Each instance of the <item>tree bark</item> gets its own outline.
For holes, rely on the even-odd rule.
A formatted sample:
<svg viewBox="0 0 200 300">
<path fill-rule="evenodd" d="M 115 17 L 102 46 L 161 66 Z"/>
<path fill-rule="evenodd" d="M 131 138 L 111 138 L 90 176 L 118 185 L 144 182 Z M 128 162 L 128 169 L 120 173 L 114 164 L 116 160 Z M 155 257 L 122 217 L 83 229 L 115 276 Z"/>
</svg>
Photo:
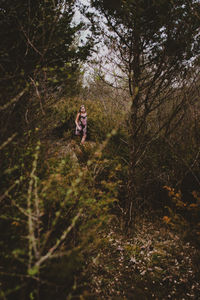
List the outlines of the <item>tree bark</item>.
<svg viewBox="0 0 200 300">
<path fill-rule="evenodd" d="M 133 76 L 128 79 L 132 81 L 132 93 L 131 98 L 132 96 L 132 102 L 130 116 L 130 138 L 129 142 L 130 150 L 129 173 L 128 196 L 127 206 L 126 211 L 127 216 L 126 227 L 127 230 L 130 231 L 135 228 L 134 227 L 138 210 L 139 204 L 137 200 L 137 192 L 135 171 L 137 158 L 137 135 L 138 117 L 138 113 L 140 102 L 140 72 L 141 74 L 140 65 L 140 37 L 138 33 L 139 31 L 136 29 L 134 33 L 133 54 L 133 60 L 132 65 L 130 65 Z M 136 28 L 137 23 L 134 27 Z"/>
</svg>

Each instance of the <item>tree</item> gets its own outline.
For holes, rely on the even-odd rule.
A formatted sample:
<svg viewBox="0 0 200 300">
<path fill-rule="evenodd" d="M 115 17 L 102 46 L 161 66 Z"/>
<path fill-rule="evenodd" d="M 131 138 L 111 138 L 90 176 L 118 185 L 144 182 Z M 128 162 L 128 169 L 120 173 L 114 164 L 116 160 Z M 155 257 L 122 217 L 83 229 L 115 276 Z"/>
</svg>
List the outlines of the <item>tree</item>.
<svg viewBox="0 0 200 300">
<path fill-rule="evenodd" d="M 84 24 L 72 25 L 72 21 L 74 14 L 74 1 L 71 0 L 55 1 L 50 0 L 46 1 L 1 1 L 0 5 L 1 21 L 1 28 L 0 30 L 1 40 L 4 41 L 1 45 L 1 59 L 0 63 L 1 67 L 1 94 L 8 95 L 8 86 L 11 90 L 15 89 L 15 93 L 21 89 L 22 83 L 28 80 L 29 76 L 33 76 L 41 71 L 41 68 L 57 68 L 58 74 L 58 79 L 62 79 L 60 77 L 61 70 L 64 74 L 62 76 L 66 78 L 68 74 L 76 73 L 79 67 L 80 60 L 84 60 L 88 54 L 89 46 L 81 47 L 75 47 L 75 38 Z"/>
<path fill-rule="evenodd" d="M 37 104 L 30 101 L 30 95 L 36 92 L 36 98 L 43 114 L 45 113 L 43 108 L 47 95 L 59 90 L 62 93 L 69 95 L 75 94 L 78 90 L 78 84 L 80 85 L 81 72 L 80 67 L 81 63 L 86 59 L 90 52 L 91 44 L 86 41 L 81 45 L 77 42 L 79 37 L 80 32 L 84 27 L 84 23 L 73 24 L 73 19 L 75 11 L 75 0 L 67 0 L 55 1 L 51 0 L 43 1 L 34 0 L 18 1 L 9 1 L 0 0 L 0 37 L 2 42 L 0 48 L 0 67 L 1 71 L 0 80 L 0 111 L 2 112 L 1 125 L 1 138 L 3 141 L 14 132 L 23 132 L 23 125 L 26 113 L 36 109 Z M 27 92 L 29 89 L 29 97 Z"/>
<path fill-rule="evenodd" d="M 170 99 L 177 87 L 181 88 L 182 80 L 191 62 L 199 53 L 198 45 L 199 41 L 199 22 L 198 15 L 193 12 L 199 12 L 200 7 L 199 2 L 182 0 L 178 1 L 149 1 L 139 0 L 115 1 L 91 0 L 91 4 L 99 13 L 98 18 L 102 16 L 104 23 L 102 27 L 97 29 L 103 33 L 107 45 L 114 50 L 117 55 L 116 63 L 121 71 L 126 76 L 130 95 L 132 100 L 130 115 L 130 167 L 129 200 L 127 203 L 127 213 L 131 222 L 137 211 L 140 205 L 135 194 L 135 172 L 137 163 L 143 153 L 151 140 L 156 137 L 161 130 L 177 115 L 178 110 L 175 109 L 171 119 L 163 120 L 159 127 L 154 126 L 154 131 L 148 130 L 148 119 L 158 108 L 162 109 Z M 184 98 L 176 104 L 181 108 Z M 142 139 L 144 133 L 151 138 Z M 88 13 L 88 17 L 92 17 L 92 13 Z M 94 16 L 92 21 L 95 26 Z"/>
</svg>

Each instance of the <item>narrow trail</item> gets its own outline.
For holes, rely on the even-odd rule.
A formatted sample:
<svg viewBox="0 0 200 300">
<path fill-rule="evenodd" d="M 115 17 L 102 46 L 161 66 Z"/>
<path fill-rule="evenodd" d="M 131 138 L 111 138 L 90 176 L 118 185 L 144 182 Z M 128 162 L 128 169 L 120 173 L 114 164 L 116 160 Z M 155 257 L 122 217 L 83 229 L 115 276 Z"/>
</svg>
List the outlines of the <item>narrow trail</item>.
<svg viewBox="0 0 200 300">
<path fill-rule="evenodd" d="M 90 150 L 96 146 L 96 143 L 91 141 L 87 141 L 84 146 L 81 146 L 80 143 L 75 140 L 58 139 L 54 139 L 48 138 L 50 139 L 46 139 L 42 142 L 44 143 L 46 148 L 48 149 L 46 155 L 46 159 L 49 159 L 53 157 L 59 159 L 64 158 L 68 155 L 73 162 L 77 164 L 80 164 L 80 157 L 84 155 L 84 152 L 87 152 L 87 148 L 91 149 Z"/>
<path fill-rule="evenodd" d="M 88 259 L 84 273 L 81 280 L 80 287 L 83 281 L 87 287 L 83 299 L 134 299 L 138 300 L 147 299 L 156 299 L 160 300 L 175 299 L 179 300 L 190 299 L 200 300 L 200 271 L 199 252 L 189 242 L 185 242 L 177 232 L 172 230 L 160 220 L 155 221 L 141 220 L 140 224 L 137 224 L 137 228 L 135 234 L 132 238 L 127 238 L 119 228 L 119 224 L 106 228 L 104 232 L 99 233 L 99 236 L 102 240 L 102 246 Z M 47 159 L 54 157 L 59 159 L 68 155 L 77 164 L 81 167 L 79 163 L 79 155 L 82 150 L 80 146 L 73 140 L 49 140 L 45 141 L 49 146 L 47 154 Z"/>
<path fill-rule="evenodd" d="M 48 148 L 47 155 L 46 155 L 48 160 L 50 158 L 53 156 L 59 158 L 63 158 L 67 155 L 70 155 L 70 158 L 74 161 L 78 163 L 78 159 L 76 153 L 78 147 L 76 143 L 73 141 L 66 140 L 62 139 L 58 140 L 52 139 L 48 139 L 44 141 L 46 142 L 45 143 Z"/>
</svg>

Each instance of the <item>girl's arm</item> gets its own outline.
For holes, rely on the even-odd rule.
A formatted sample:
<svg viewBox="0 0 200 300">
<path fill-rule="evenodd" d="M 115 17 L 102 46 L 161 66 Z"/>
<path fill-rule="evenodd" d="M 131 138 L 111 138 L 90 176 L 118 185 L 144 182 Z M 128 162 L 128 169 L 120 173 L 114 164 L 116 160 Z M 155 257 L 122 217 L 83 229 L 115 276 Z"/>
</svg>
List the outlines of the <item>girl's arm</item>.
<svg viewBox="0 0 200 300">
<path fill-rule="evenodd" d="M 75 123 L 79 130 L 79 127 L 80 129 L 78 122 L 80 114 L 81 113 L 78 113 L 75 120 Z"/>
</svg>

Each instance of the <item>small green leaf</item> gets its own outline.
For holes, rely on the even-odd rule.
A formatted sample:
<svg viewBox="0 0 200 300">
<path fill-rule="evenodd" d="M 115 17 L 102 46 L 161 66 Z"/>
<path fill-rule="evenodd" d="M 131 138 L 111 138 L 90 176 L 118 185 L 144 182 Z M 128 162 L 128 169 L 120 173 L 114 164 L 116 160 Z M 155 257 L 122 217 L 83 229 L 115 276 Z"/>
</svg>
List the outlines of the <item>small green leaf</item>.
<svg viewBox="0 0 200 300">
<path fill-rule="evenodd" d="M 32 276 L 36 275 L 38 273 L 39 269 L 37 266 L 33 266 L 35 267 L 29 269 L 28 272 L 29 275 Z"/>
</svg>

